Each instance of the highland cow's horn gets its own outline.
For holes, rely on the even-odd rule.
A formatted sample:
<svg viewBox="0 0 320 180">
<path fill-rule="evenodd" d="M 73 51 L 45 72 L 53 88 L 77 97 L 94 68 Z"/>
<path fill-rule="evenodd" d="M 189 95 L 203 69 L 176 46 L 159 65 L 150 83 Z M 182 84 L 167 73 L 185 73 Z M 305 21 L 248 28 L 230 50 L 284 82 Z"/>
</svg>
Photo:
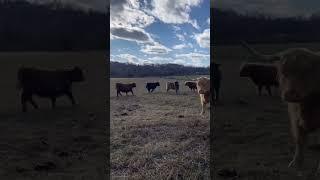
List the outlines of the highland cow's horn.
<svg viewBox="0 0 320 180">
<path fill-rule="evenodd" d="M 246 48 L 253 56 L 257 58 L 256 60 L 255 58 L 255 61 L 268 62 L 272 62 L 276 61 L 280 59 L 279 55 L 275 54 L 271 55 L 266 55 L 259 52 L 254 49 L 248 45 L 245 41 L 241 41 L 242 46 Z"/>
</svg>

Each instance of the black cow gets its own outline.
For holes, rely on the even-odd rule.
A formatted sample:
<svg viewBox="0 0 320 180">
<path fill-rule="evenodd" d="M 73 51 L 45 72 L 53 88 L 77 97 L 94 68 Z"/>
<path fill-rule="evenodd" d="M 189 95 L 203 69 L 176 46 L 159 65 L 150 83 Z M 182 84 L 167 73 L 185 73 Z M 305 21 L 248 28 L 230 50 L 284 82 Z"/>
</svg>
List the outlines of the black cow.
<svg viewBox="0 0 320 180">
<path fill-rule="evenodd" d="M 190 89 L 191 90 L 195 91 L 196 89 L 197 91 L 197 85 L 195 84 L 198 84 L 194 81 L 186 81 L 185 84 L 186 87 L 187 85 Z"/>
<path fill-rule="evenodd" d="M 158 85 L 160 88 L 160 83 L 159 82 L 151 83 L 147 82 L 146 85 L 146 89 L 147 89 L 149 93 L 154 91 L 154 88 L 155 90 Z"/>
<path fill-rule="evenodd" d="M 261 94 L 262 88 L 265 87 L 271 97 L 272 94 L 271 89 L 272 86 L 277 87 L 279 86 L 279 83 L 277 75 L 277 69 L 274 65 L 270 64 L 252 63 L 246 63 L 241 66 L 240 73 L 240 77 L 247 77 L 251 79 L 258 88 L 258 92 L 260 96 Z"/>
<path fill-rule="evenodd" d="M 218 100 L 219 99 L 220 87 L 221 87 L 222 73 L 220 68 L 221 64 L 215 63 L 213 61 L 212 65 L 213 73 L 213 86 L 214 92 L 213 92 L 215 95 L 215 100 Z"/>
<path fill-rule="evenodd" d="M 68 96 L 74 106 L 76 103 L 71 90 L 72 84 L 74 82 L 81 82 L 85 80 L 82 70 L 77 66 L 70 70 L 45 70 L 34 68 L 29 68 L 23 67 L 19 68 L 17 76 L 18 76 L 18 88 L 22 90 L 21 97 L 22 109 L 23 113 L 27 111 L 27 107 L 26 103 L 29 101 L 37 110 L 38 106 L 32 98 L 33 95 L 37 95 L 37 96 L 46 98 L 50 98 L 52 103 L 52 108 L 56 107 L 55 106 L 56 98 L 64 95 Z"/>
<path fill-rule="evenodd" d="M 131 94 L 134 95 L 133 90 L 134 87 L 136 87 L 136 83 L 122 84 L 124 83 L 116 83 L 117 96 L 117 98 L 119 94 L 122 96 L 121 92 L 125 92 L 127 96 L 128 91 L 129 92 L 133 93 Z"/>
</svg>

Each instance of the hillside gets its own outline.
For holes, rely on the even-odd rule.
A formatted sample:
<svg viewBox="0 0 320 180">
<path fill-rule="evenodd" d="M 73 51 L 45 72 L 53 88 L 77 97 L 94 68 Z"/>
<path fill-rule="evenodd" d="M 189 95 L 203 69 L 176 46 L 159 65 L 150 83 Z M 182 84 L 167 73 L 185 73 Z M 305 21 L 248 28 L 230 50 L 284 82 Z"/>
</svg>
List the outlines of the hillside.
<svg viewBox="0 0 320 180">
<path fill-rule="evenodd" d="M 107 36 L 107 33 L 109 21 L 108 14 L 103 13 L 91 10 L 86 11 L 69 5 L 65 5 L 56 1 L 53 3 L 40 4 L 28 2 L 24 0 L 17 0 L 13 1 L 3 0 L 0 3 L 0 51 L 49 51 L 92 50 L 102 49 L 105 50 L 109 44 L 106 38 L 101 38 Z"/>
<path fill-rule="evenodd" d="M 139 65 L 116 62 L 111 61 L 110 64 L 110 77 L 136 77 L 165 76 L 171 76 L 192 75 L 202 75 L 209 74 L 210 68 L 208 67 L 196 67 L 186 66 L 175 64 L 165 64 Z"/>
<path fill-rule="evenodd" d="M 245 40 L 251 43 L 277 43 L 310 42 L 320 42 L 320 18 L 319 14 L 314 14 L 309 17 L 298 17 L 282 18 L 270 17 L 265 15 L 259 14 L 240 14 L 236 12 L 231 10 L 227 10 L 217 9 L 213 8 L 211 13 L 213 18 L 214 27 L 213 30 L 213 36 L 214 44 L 238 44 L 241 40 Z"/>
</svg>

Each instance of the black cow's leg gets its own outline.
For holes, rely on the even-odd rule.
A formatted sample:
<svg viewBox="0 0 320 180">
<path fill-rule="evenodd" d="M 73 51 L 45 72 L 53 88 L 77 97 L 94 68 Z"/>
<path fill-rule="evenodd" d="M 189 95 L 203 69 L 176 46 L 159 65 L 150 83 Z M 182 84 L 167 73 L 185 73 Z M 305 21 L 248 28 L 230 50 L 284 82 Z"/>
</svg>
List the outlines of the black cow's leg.
<svg viewBox="0 0 320 180">
<path fill-rule="evenodd" d="M 262 86 L 260 85 L 258 85 L 258 93 L 260 97 L 262 95 L 261 91 L 262 93 Z"/>
<path fill-rule="evenodd" d="M 22 111 L 25 112 L 27 111 L 27 103 L 26 105 L 27 99 L 27 94 L 24 92 L 22 92 L 21 97 Z"/>
<path fill-rule="evenodd" d="M 131 90 L 132 95 L 134 95 L 133 90 Z"/>
<path fill-rule="evenodd" d="M 52 107 L 54 109 L 56 105 L 56 98 L 55 97 L 51 97 Z"/>
<path fill-rule="evenodd" d="M 117 91 L 117 98 L 119 93 L 121 97 L 122 95 L 120 91 Z"/>
<path fill-rule="evenodd" d="M 153 89 L 150 91 L 153 92 L 155 90 Z"/>
<path fill-rule="evenodd" d="M 271 97 L 272 95 L 271 87 L 270 86 L 266 86 L 266 88 L 268 92 L 268 93 Z"/>
<path fill-rule="evenodd" d="M 30 96 L 29 98 L 28 98 L 30 102 L 36 110 L 37 108 L 38 110 L 38 106 L 33 99 L 31 95 Z"/>
<path fill-rule="evenodd" d="M 74 98 L 72 92 L 67 92 L 66 95 L 68 96 L 72 103 L 72 105 L 75 105 L 76 103 Z"/>
<path fill-rule="evenodd" d="M 218 100 L 219 98 L 219 88 L 216 88 L 215 91 L 215 99 Z"/>
</svg>

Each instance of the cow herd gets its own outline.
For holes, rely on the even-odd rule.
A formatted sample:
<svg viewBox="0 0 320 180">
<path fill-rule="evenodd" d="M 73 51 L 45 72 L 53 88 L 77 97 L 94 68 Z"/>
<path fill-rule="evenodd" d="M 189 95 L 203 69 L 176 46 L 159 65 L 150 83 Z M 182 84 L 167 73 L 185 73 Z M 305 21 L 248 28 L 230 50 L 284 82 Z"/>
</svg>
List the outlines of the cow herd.
<svg viewBox="0 0 320 180">
<path fill-rule="evenodd" d="M 192 92 L 193 91 L 198 90 L 198 93 L 200 97 L 200 100 L 202 108 L 201 114 L 202 116 L 205 112 L 205 105 L 209 103 L 211 94 L 210 93 L 210 78 L 204 77 L 200 77 L 193 81 L 186 81 L 184 86 L 188 86 Z M 136 83 L 116 83 L 116 85 L 117 97 L 122 96 L 121 92 L 125 92 L 127 95 L 129 91 L 133 96 L 134 94 L 132 89 L 136 87 Z M 179 83 L 178 81 L 172 82 L 168 81 L 167 83 L 166 81 L 166 92 L 170 91 L 168 90 L 174 90 L 178 95 L 179 89 Z M 158 82 L 147 82 L 145 86 L 148 92 L 148 93 L 152 93 L 159 85 L 160 88 L 160 83 Z"/>
<path fill-rule="evenodd" d="M 243 42 L 243 46 L 254 56 L 257 62 L 251 63 L 244 63 L 240 69 L 240 77 L 249 77 L 257 87 L 260 96 L 263 87 L 272 96 L 271 87 L 279 87 L 282 100 L 288 104 L 288 112 L 291 124 L 292 134 L 295 141 L 295 154 L 289 166 L 296 166 L 301 170 L 303 159 L 303 149 L 306 143 L 307 135 L 320 127 L 319 115 L 320 109 L 319 101 L 320 97 L 320 85 L 317 83 L 320 82 L 320 54 L 305 48 L 292 48 L 273 55 L 268 55 L 262 54 L 250 47 L 247 43 Z M 74 106 L 76 103 L 71 90 L 72 83 L 77 82 L 81 82 L 85 80 L 82 70 L 78 67 L 66 70 L 47 70 L 21 67 L 18 71 L 18 87 L 21 91 L 21 102 L 23 112 L 27 111 L 27 101 L 35 108 L 39 107 L 32 98 L 33 94 L 41 97 L 50 98 L 53 109 L 55 106 L 56 98 L 65 95 L 66 95 Z M 210 101 L 210 97 L 215 96 L 214 100 L 218 100 L 221 81 L 221 72 L 219 68 L 220 64 L 213 63 L 213 91 L 210 93 L 210 78 L 200 77 L 193 81 L 186 81 L 184 85 L 189 87 L 191 91 L 197 91 L 199 95 L 202 108 L 201 115 L 205 113 L 205 107 Z M 137 87 L 135 83 L 123 84 L 125 83 L 116 83 L 117 96 L 122 96 L 121 92 L 134 94 L 133 88 Z M 166 82 L 166 91 L 173 90 L 178 94 L 179 90 L 179 82 Z M 149 93 L 153 93 L 156 88 L 161 86 L 159 82 L 148 82 L 145 87 Z"/>
</svg>

